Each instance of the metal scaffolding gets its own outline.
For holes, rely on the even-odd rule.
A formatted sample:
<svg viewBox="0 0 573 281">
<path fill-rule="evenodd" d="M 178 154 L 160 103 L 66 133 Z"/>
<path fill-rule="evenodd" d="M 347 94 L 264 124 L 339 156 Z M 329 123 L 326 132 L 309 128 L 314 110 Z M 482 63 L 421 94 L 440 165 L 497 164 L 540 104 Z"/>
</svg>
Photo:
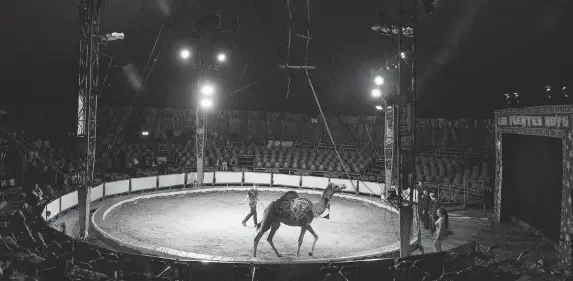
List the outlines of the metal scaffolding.
<svg viewBox="0 0 573 281">
<path fill-rule="evenodd" d="M 80 19 L 81 23 L 80 46 L 79 71 L 79 82 L 78 115 L 77 132 L 78 142 L 80 149 L 80 159 L 84 160 L 82 172 L 83 182 L 79 188 L 78 193 L 79 211 L 80 215 L 79 222 L 80 226 L 79 239 L 86 239 L 88 235 L 90 207 L 90 192 L 93 181 L 95 164 L 97 116 L 97 104 L 99 89 L 99 57 L 100 39 L 99 35 L 101 2 L 100 0 L 82 0 L 80 6 Z"/>
<path fill-rule="evenodd" d="M 196 166 L 197 170 L 196 181 L 197 186 L 202 186 L 204 181 L 204 171 L 205 159 L 204 159 L 206 139 L 207 129 L 207 120 L 206 109 L 201 106 L 201 93 L 202 87 L 208 83 L 209 71 L 220 69 L 218 63 L 211 63 L 207 62 L 208 52 L 207 48 L 202 47 L 199 50 L 198 60 L 193 63 L 198 70 L 197 93 L 196 118 L 196 151 L 197 159 Z"/>
</svg>

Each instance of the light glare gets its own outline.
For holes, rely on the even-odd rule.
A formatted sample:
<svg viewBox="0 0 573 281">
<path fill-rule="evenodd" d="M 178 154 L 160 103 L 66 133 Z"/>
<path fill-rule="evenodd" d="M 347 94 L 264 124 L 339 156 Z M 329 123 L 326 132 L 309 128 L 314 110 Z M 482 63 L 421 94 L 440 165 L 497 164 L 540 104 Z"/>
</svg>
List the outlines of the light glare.
<svg viewBox="0 0 573 281">
<path fill-rule="evenodd" d="M 180 55 L 182 59 L 187 59 L 189 58 L 191 54 L 189 50 L 187 49 L 183 49 L 182 51 L 181 49 Z"/>
<path fill-rule="evenodd" d="M 372 90 L 371 93 L 373 97 L 380 97 L 381 95 L 381 90 L 376 88 Z"/>
<path fill-rule="evenodd" d="M 206 108 L 210 108 L 212 105 L 212 100 L 210 99 L 202 99 L 200 103 L 201 107 Z"/>
<path fill-rule="evenodd" d="M 379 105 L 378 105 L 374 107 L 378 110 L 383 110 L 383 107 Z"/>
<path fill-rule="evenodd" d="M 220 53 L 219 55 L 218 53 L 217 59 L 219 62 L 223 62 L 226 61 L 226 55 L 224 53 Z"/>
<path fill-rule="evenodd" d="M 201 89 L 201 92 L 203 95 L 210 96 L 213 94 L 214 90 L 212 86 L 208 85 L 204 85 Z"/>
<path fill-rule="evenodd" d="M 382 76 L 379 75 L 375 77 L 374 80 L 375 84 L 379 86 L 384 84 L 384 80 Z"/>
</svg>

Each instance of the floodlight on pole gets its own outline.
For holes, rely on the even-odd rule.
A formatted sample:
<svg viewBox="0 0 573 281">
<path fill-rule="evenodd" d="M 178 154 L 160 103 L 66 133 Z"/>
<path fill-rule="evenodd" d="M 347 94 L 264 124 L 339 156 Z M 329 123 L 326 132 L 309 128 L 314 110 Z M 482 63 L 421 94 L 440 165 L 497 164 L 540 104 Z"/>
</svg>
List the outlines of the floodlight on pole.
<svg viewBox="0 0 573 281">
<path fill-rule="evenodd" d="M 207 98 L 203 99 L 200 102 L 201 107 L 205 109 L 212 107 L 213 104 L 211 99 L 205 99 Z"/>
<path fill-rule="evenodd" d="M 190 57 L 191 53 L 188 49 L 183 49 L 182 51 L 181 49 L 180 55 L 182 59 L 188 59 Z"/>
<path fill-rule="evenodd" d="M 217 56 L 217 60 L 220 62 L 225 62 L 227 57 L 226 58 L 226 54 L 224 53 L 219 53 Z"/>
<path fill-rule="evenodd" d="M 384 84 L 384 78 L 381 76 L 379 75 L 375 77 L 374 80 L 375 84 L 379 86 Z"/>
<path fill-rule="evenodd" d="M 381 97 L 382 92 L 381 91 L 381 90 L 377 88 L 373 88 L 375 89 L 372 89 L 371 93 L 373 97 Z"/>
<path fill-rule="evenodd" d="M 214 92 L 214 90 L 212 86 L 210 85 L 205 85 L 203 86 L 202 86 L 201 90 L 201 94 L 205 95 L 206 96 L 211 96 Z"/>
</svg>

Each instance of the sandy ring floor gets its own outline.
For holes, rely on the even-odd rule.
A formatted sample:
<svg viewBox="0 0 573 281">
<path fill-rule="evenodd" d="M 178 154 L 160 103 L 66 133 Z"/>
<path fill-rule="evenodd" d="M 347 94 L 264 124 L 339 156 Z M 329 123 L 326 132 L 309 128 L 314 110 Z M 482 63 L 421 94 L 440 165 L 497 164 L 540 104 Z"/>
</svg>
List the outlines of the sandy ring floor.
<svg viewBox="0 0 573 281">
<path fill-rule="evenodd" d="M 236 206 L 244 199 L 246 187 L 220 187 L 217 188 L 196 189 L 141 195 L 103 206 L 91 217 L 94 228 L 103 236 L 120 244 L 149 253 L 170 257 L 205 260 L 275 262 L 279 261 L 314 262 L 322 260 L 344 260 L 378 256 L 397 250 L 398 216 L 391 208 L 378 200 L 347 194 L 339 194 L 333 202 L 331 220 L 317 219 L 311 223 L 319 236 L 314 256 L 310 258 L 307 254 L 313 240 L 311 235 L 307 234 L 301 250 L 301 258 L 296 258 L 296 243 L 300 229 L 282 225 L 274 239 L 278 250 L 285 257 L 277 258 L 264 237 L 260 242 L 257 259 L 252 258 L 252 239 L 255 234 L 255 229 L 249 220 L 250 227 L 245 228 L 239 223 L 249 210 L 247 206 Z M 265 205 L 279 197 L 286 189 L 270 188 L 260 188 L 261 200 Z M 316 202 L 321 192 L 317 191 L 298 189 L 301 194 Z M 264 209 L 258 206 L 259 221 Z"/>
</svg>

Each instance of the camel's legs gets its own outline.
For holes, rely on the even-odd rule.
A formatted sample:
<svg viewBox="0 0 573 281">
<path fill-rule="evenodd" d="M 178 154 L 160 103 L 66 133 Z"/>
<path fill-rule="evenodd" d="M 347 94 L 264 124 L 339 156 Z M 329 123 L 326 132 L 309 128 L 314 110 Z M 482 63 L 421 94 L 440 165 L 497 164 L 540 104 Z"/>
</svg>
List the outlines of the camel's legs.
<svg viewBox="0 0 573 281">
<path fill-rule="evenodd" d="M 316 243 L 318 239 L 318 236 L 311 226 L 310 223 L 307 227 L 308 231 L 314 236 L 314 239 L 311 250 L 309 253 L 309 256 L 312 256 L 315 248 Z"/>
<path fill-rule="evenodd" d="M 301 256 L 300 255 L 300 249 L 303 242 L 304 236 L 307 229 L 307 225 L 303 225 L 302 227 L 301 225 L 301 230 L 300 235 L 298 240 L 297 257 Z"/>
<path fill-rule="evenodd" d="M 257 234 L 254 239 L 254 248 L 253 257 L 256 257 L 257 247 L 260 240 L 264 233 L 269 230 L 270 227 L 271 226 L 264 222 L 263 222 L 261 227 L 257 233 Z"/>
<path fill-rule="evenodd" d="M 277 250 L 273 242 L 273 238 L 276 232 L 279 228 L 280 226 L 280 222 L 275 222 L 271 225 L 271 229 L 267 238 L 267 240 L 278 257 L 282 257 Z"/>
</svg>

